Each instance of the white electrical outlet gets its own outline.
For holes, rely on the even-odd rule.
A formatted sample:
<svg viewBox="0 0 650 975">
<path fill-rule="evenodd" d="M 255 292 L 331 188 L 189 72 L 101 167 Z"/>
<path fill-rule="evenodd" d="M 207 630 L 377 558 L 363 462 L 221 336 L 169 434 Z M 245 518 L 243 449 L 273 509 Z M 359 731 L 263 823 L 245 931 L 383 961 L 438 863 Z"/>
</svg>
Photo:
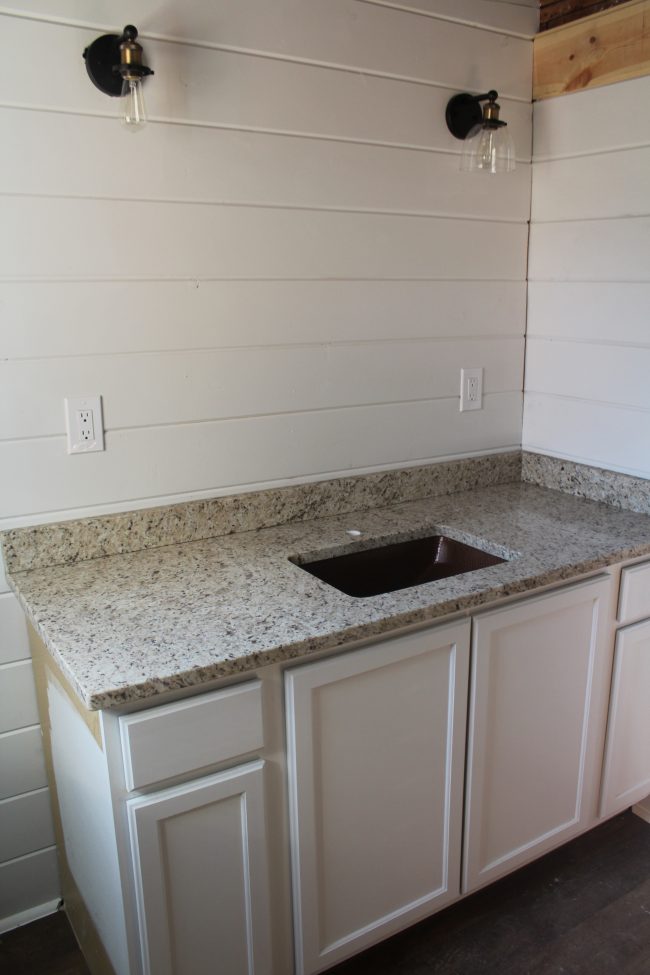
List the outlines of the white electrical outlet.
<svg viewBox="0 0 650 975">
<path fill-rule="evenodd" d="M 460 396 L 460 411 L 482 410 L 483 380 L 483 368 L 461 368 Z"/>
<path fill-rule="evenodd" d="M 104 450 L 104 438 L 101 396 L 88 397 L 64 398 L 67 438 L 67 449 L 69 454 L 76 454 Z"/>
</svg>

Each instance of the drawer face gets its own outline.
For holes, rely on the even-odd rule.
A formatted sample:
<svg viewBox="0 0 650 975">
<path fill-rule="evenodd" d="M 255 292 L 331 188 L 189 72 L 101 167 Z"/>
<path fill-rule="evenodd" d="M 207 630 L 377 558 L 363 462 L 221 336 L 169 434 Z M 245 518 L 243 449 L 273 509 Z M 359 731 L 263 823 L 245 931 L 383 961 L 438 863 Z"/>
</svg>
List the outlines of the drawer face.
<svg viewBox="0 0 650 975">
<path fill-rule="evenodd" d="M 650 561 L 624 568 L 621 573 L 621 578 L 618 611 L 618 621 L 623 624 L 637 621 L 643 618 L 650 617 Z"/>
<path fill-rule="evenodd" d="M 260 681 L 253 681 L 119 718 L 126 786 L 130 791 L 258 750 L 263 744 L 261 685 Z"/>
</svg>

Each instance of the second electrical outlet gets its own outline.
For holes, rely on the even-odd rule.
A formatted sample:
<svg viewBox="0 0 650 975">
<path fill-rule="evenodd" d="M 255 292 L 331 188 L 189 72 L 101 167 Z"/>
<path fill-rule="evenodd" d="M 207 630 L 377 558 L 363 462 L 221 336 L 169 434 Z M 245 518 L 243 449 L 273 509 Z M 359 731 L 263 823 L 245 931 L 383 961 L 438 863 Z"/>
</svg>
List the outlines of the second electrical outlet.
<svg viewBox="0 0 650 975">
<path fill-rule="evenodd" d="M 460 411 L 482 410 L 483 384 L 483 367 L 479 368 L 461 368 L 460 397 Z"/>
</svg>

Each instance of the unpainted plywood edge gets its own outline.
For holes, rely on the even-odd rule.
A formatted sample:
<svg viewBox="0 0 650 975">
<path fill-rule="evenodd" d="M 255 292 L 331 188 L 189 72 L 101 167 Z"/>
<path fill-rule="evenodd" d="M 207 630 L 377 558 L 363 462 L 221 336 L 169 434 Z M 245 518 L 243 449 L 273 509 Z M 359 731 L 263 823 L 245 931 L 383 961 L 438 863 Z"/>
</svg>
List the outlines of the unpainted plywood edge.
<svg viewBox="0 0 650 975">
<path fill-rule="evenodd" d="M 650 795 L 644 800 L 643 800 L 632 807 L 632 811 L 638 816 L 646 822 L 650 824 Z"/>
<path fill-rule="evenodd" d="M 630 2 L 539 34 L 534 38 L 533 91 L 534 100 L 546 99 L 643 76 L 650 75 L 650 0 L 634 0 Z"/>
<path fill-rule="evenodd" d="M 98 934 L 91 916 L 82 898 L 68 863 L 53 763 L 47 685 L 52 679 L 59 685 L 81 715 L 99 746 L 103 748 L 99 713 L 86 711 L 30 623 L 28 627 L 39 713 L 41 723 L 46 770 L 49 786 L 64 909 L 92 975 L 115 975 L 115 971 Z"/>
</svg>

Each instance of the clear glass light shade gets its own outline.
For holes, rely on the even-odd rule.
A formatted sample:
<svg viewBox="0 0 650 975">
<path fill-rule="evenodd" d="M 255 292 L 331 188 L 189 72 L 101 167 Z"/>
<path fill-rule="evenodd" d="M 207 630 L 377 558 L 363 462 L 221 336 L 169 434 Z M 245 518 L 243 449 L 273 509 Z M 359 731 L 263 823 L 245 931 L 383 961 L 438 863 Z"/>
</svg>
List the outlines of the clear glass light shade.
<svg viewBox="0 0 650 975">
<path fill-rule="evenodd" d="M 513 141 L 506 125 L 492 127 L 485 124 L 481 124 L 472 129 L 464 142 L 461 160 L 461 171 L 468 172 L 484 172 L 494 174 L 512 172 L 515 168 L 515 153 Z"/>
<path fill-rule="evenodd" d="M 130 131 L 135 132 L 141 130 L 146 123 L 147 119 L 142 89 L 142 80 L 139 78 L 123 80 L 122 95 L 120 100 L 121 108 L 121 118 L 124 126 Z"/>
</svg>

